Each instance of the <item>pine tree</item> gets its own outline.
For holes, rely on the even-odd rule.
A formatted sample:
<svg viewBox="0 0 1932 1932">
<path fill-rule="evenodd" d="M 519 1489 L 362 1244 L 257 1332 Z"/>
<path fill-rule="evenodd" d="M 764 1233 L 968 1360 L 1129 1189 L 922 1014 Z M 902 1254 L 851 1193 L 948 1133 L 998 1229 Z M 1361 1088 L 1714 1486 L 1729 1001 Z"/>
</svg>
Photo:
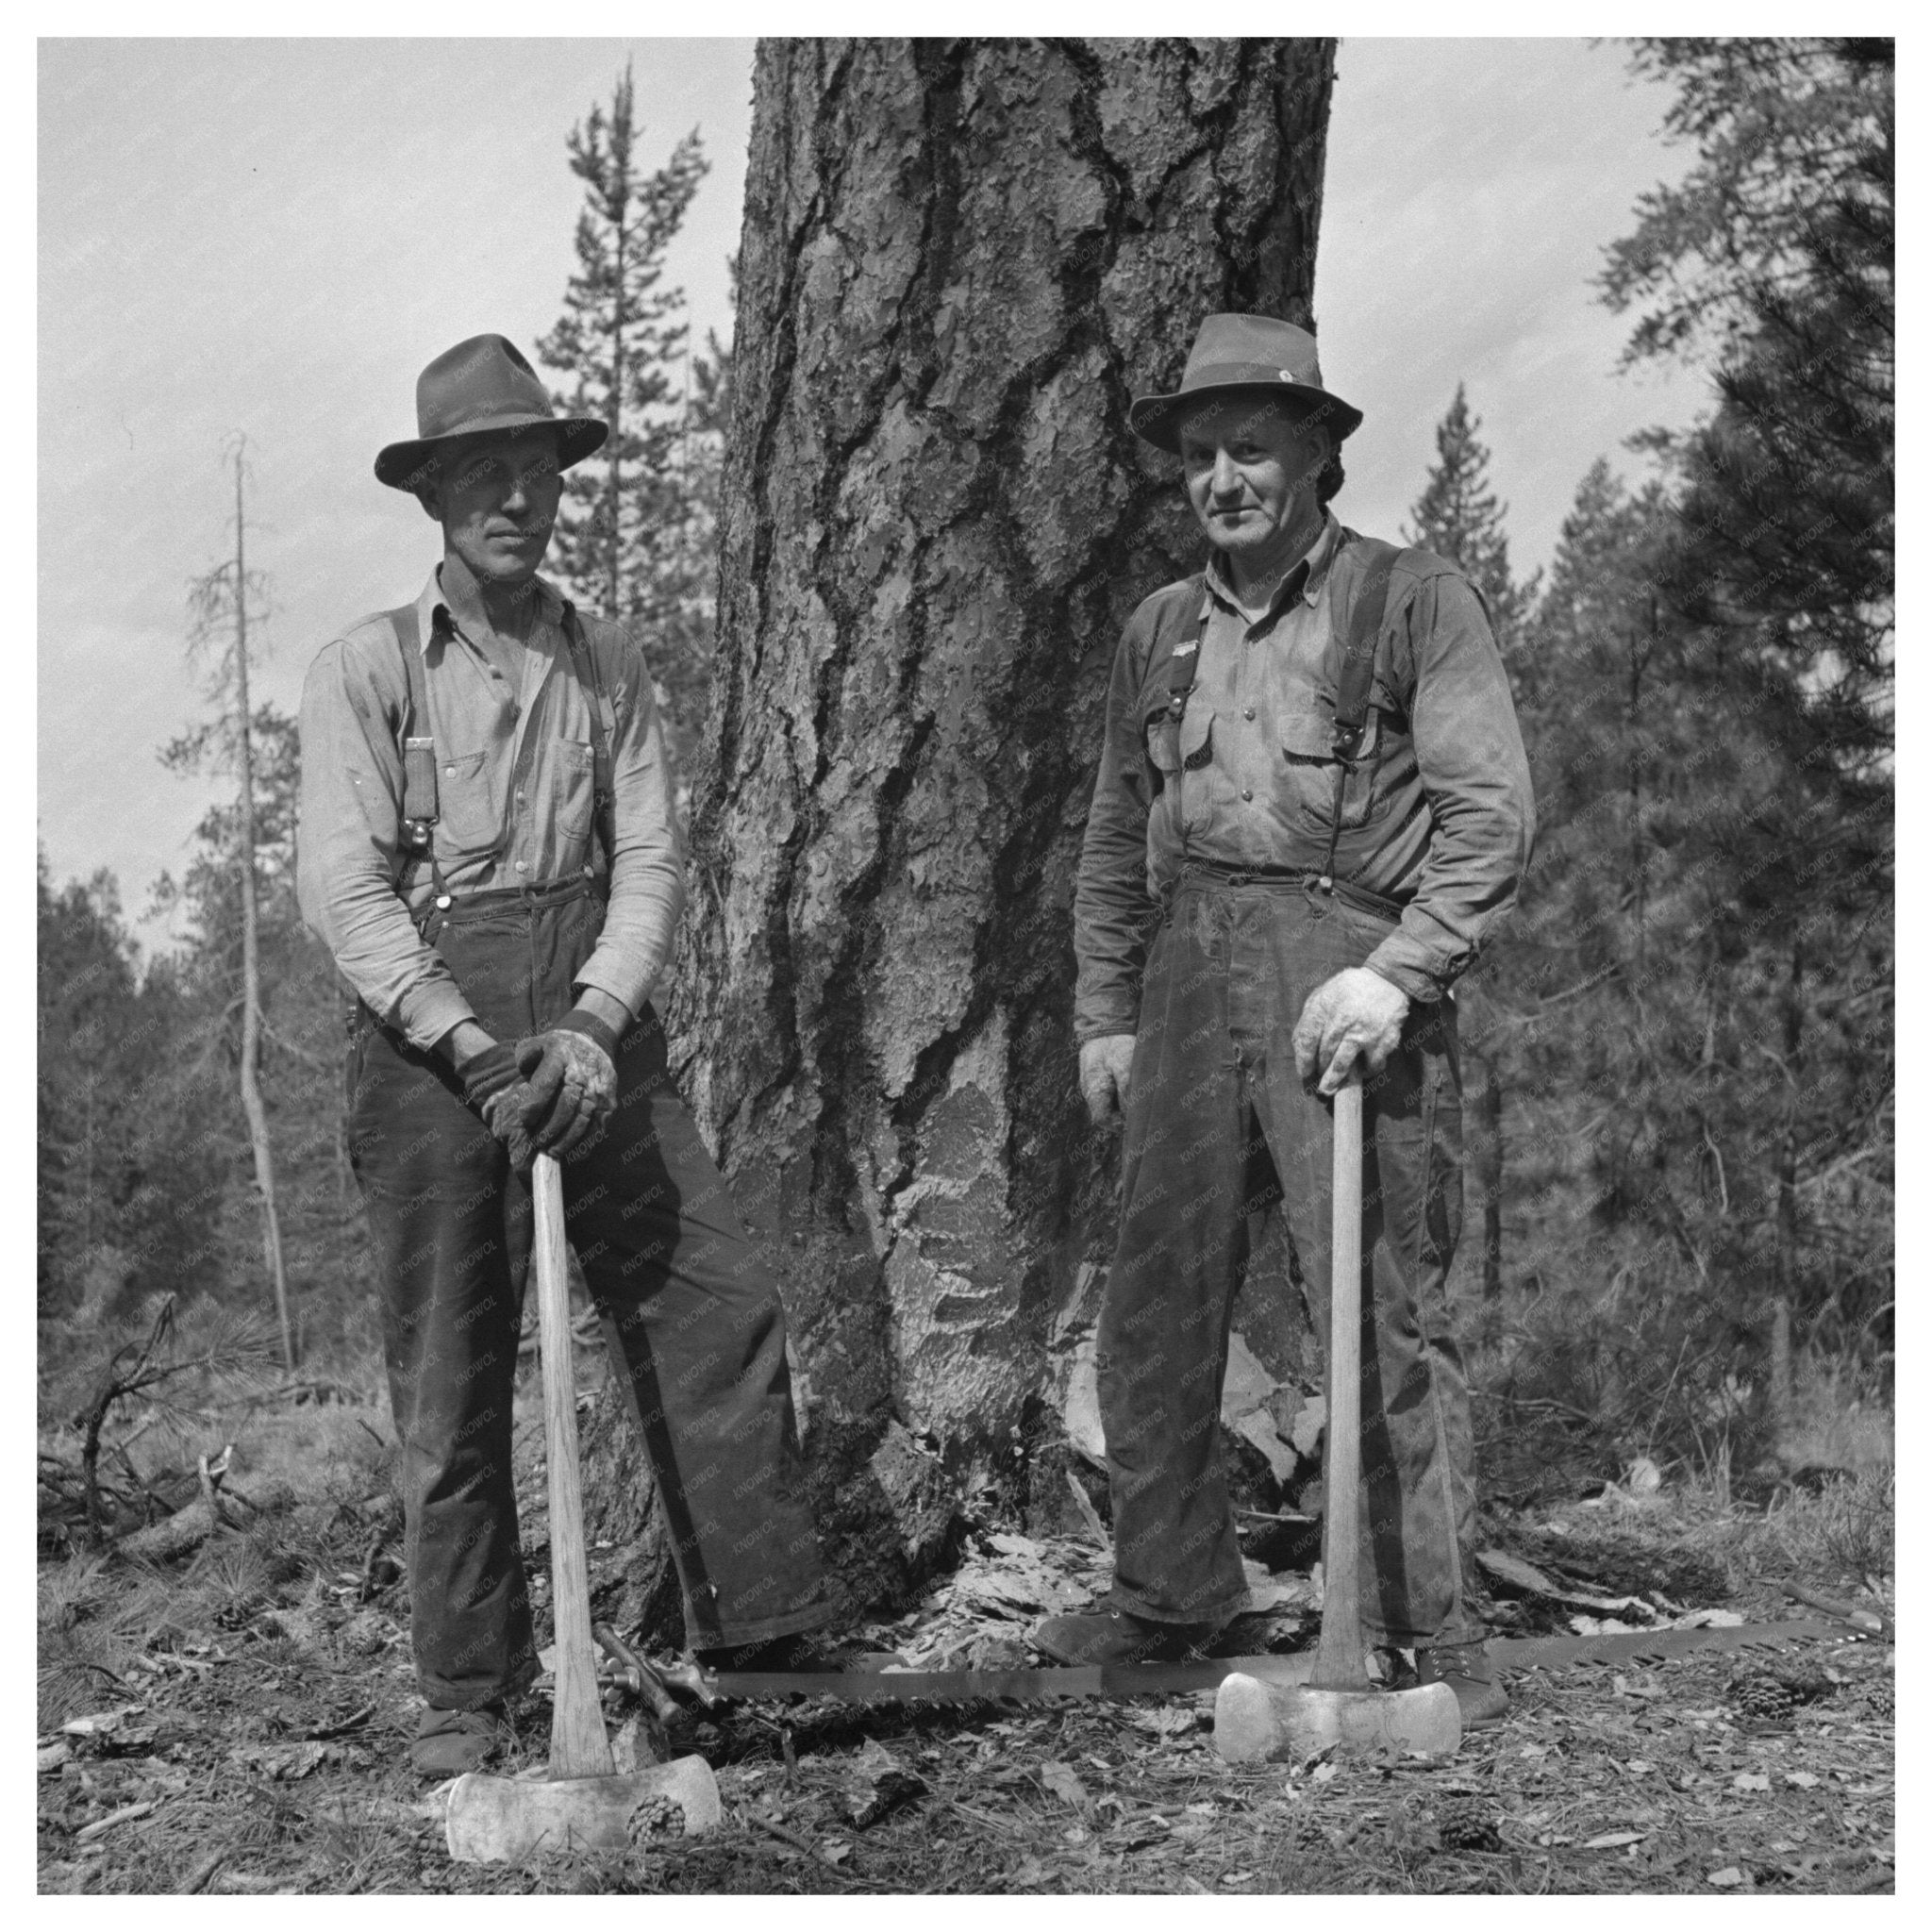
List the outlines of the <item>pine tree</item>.
<svg viewBox="0 0 1932 1932">
<path fill-rule="evenodd" d="M 1411 511 L 1404 540 L 1455 562 L 1481 592 L 1500 646 L 1507 655 L 1519 639 L 1536 591 L 1535 581 L 1518 586 L 1510 571 L 1505 527 L 1507 509 L 1489 486 L 1490 449 L 1478 439 L 1480 422 L 1469 409 L 1465 387 L 1461 382 L 1436 433 L 1437 459 Z M 1483 1078 L 1474 1097 L 1471 1141 L 1473 1176 L 1483 1213 L 1482 1262 L 1484 1296 L 1494 1299 L 1502 1289 L 1502 1208 L 1505 1183 L 1504 1074 L 1499 1065 L 1475 1055 Z"/>
<path fill-rule="evenodd" d="M 1673 37 L 1634 41 L 1629 63 L 1641 75 L 1675 84 L 1676 95 L 1663 121 L 1667 139 L 1695 142 L 1699 158 L 1675 186 L 1659 186 L 1640 197 L 1636 230 L 1609 245 L 1597 287 L 1610 309 L 1642 309 L 1624 356 L 1625 365 L 1652 357 L 1687 356 L 1710 348 L 1724 354 L 1754 327 L 1753 291 L 1802 272 L 1801 259 L 1822 196 L 1846 178 L 1890 118 L 1892 42 L 1870 39 Z"/>
<path fill-rule="evenodd" d="M 1850 143 L 1831 184 L 1781 251 L 1736 289 L 1737 318 L 1717 373 L 1718 410 L 1683 442 L 1679 525 L 1659 574 L 1663 591 L 1704 639 L 1707 697 L 1751 740 L 1775 745 L 1781 782 L 1753 824 L 1718 819 L 1705 842 L 1748 884 L 1740 897 L 1763 909 L 1730 915 L 1761 989 L 1762 1021 L 1751 1043 L 1776 1072 L 1758 1116 L 1776 1138 L 1766 1150 L 1769 1243 L 1753 1256 L 1755 1279 L 1768 1300 L 1773 1423 L 1788 1421 L 1792 1334 L 1826 1307 L 1842 1308 L 1847 1237 L 1868 1279 L 1890 1275 L 1881 1229 L 1874 1267 L 1871 1215 L 1820 1216 L 1800 1190 L 1816 1194 L 1819 1152 L 1870 1160 L 1868 1185 L 1886 1186 L 1890 1158 L 1888 1103 L 1870 1110 L 1846 1093 L 1846 1066 L 1872 1059 L 1869 1044 L 1843 1037 L 1837 1015 L 1842 1001 L 1880 999 L 1880 1062 L 1890 1039 L 1886 984 L 1856 990 L 1860 954 L 1889 957 L 1891 888 L 1891 695 L 1894 652 L 1895 149 L 1890 42 L 1835 42 L 1834 77 L 1857 102 L 1840 136 Z"/>
<path fill-rule="evenodd" d="M 53 889 L 42 852 L 38 868 L 37 1143 L 39 1301 L 42 1316 L 55 1318 L 60 1338 L 113 1322 L 125 1292 L 192 1292 L 213 1286 L 220 1275 L 193 1206 L 219 1192 L 227 1152 L 209 1130 L 232 1088 L 181 1078 L 200 1049 L 195 1018 L 166 958 L 142 964 L 124 923 L 111 874 Z"/>
<path fill-rule="evenodd" d="M 725 446 L 732 401 L 732 349 L 710 328 L 703 349 L 691 351 L 687 363 L 688 390 L 680 424 L 676 458 L 676 480 L 686 519 L 685 537 L 675 568 L 667 566 L 658 634 L 662 660 L 658 681 L 669 701 L 667 726 L 683 807 L 708 713 L 709 678 L 715 659 L 719 514 Z M 738 280 L 736 257 L 727 259 L 731 306 L 735 316 Z"/>
<path fill-rule="evenodd" d="M 1490 487 L 1491 450 L 1479 440 L 1480 420 L 1469 410 L 1465 386 L 1461 382 L 1436 433 L 1437 456 L 1423 491 L 1412 506 L 1404 541 L 1428 549 L 1457 564 L 1482 593 L 1500 644 L 1507 654 L 1517 641 L 1536 592 L 1536 578 L 1519 586 L 1510 572 L 1505 525 L 1507 511 Z"/>
<path fill-rule="evenodd" d="M 1778 1407 L 1762 1400 L 1796 1341 L 1852 1335 L 1888 1307 L 1890 927 L 1861 913 L 1838 858 L 1870 834 L 1811 738 L 1771 707 L 1744 701 L 1719 634 L 1689 623 L 1660 591 L 1678 533 L 1674 503 L 1657 482 L 1631 495 L 1600 460 L 1580 485 L 1523 655 L 1539 672 L 1523 717 L 1540 799 L 1539 854 L 1521 906 L 1465 997 L 1465 1048 L 1503 1073 L 1522 1150 L 1506 1182 L 1511 1224 L 1535 1229 L 1535 1259 L 1518 1263 L 1549 1293 L 1535 1346 L 1518 1357 L 1530 1385 L 1593 1392 L 1607 1422 L 1624 1420 L 1663 1361 L 1674 1365 L 1643 1424 L 1687 1446 L 1692 1430 L 1775 1428 Z"/>
<path fill-rule="evenodd" d="M 1719 409 L 1685 443 L 1681 528 L 1664 584 L 1690 620 L 1727 633 L 1730 661 L 1757 686 L 1756 700 L 1801 716 L 1840 772 L 1868 785 L 1881 779 L 1890 746 L 1894 626 L 1895 155 L 1888 58 L 1874 58 L 1868 91 L 1883 97 L 1873 137 L 1820 208 L 1785 275 L 1762 277 L 1748 292 L 1749 328 L 1718 370 Z"/>
<path fill-rule="evenodd" d="M 610 425 L 609 439 L 598 455 L 570 472 L 554 557 L 558 574 L 585 599 L 635 628 L 654 678 L 675 717 L 706 675 L 711 546 L 707 523 L 684 486 L 689 383 L 683 291 L 664 283 L 664 258 L 709 166 L 695 129 L 676 145 L 665 166 L 646 174 L 637 159 L 642 130 L 635 121 L 632 74 L 628 65 L 608 106 L 598 104 L 568 138 L 571 169 L 586 185 L 575 238 L 577 268 L 567 285 L 564 315 L 538 346 L 541 360 L 566 376 L 556 401 L 569 412 L 600 417 Z"/>
</svg>

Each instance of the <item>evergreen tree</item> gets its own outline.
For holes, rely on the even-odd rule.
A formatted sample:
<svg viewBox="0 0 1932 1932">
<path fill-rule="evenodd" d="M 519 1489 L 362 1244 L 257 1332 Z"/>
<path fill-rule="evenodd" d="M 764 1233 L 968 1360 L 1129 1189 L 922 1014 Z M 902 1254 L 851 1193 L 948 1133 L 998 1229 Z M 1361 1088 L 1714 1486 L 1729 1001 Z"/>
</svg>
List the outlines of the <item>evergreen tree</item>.
<svg viewBox="0 0 1932 1932">
<path fill-rule="evenodd" d="M 1429 471 L 1424 491 L 1412 506 L 1404 541 L 1428 549 L 1457 564 L 1482 593 L 1500 643 L 1507 654 L 1517 641 L 1536 592 L 1536 578 L 1519 586 L 1510 572 L 1505 525 L 1507 510 L 1489 485 L 1490 450 L 1479 439 L 1480 421 L 1469 409 L 1464 384 L 1460 384 L 1436 433 L 1437 459 Z"/>
<path fill-rule="evenodd" d="M 559 574 L 582 598 L 636 628 L 654 678 L 675 719 L 691 710 L 708 676 L 712 547 L 706 515 L 688 489 L 690 391 L 683 291 L 664 283 L 664 257 L 709 165 L 695 129 L 677 144 L 664 167 L 646 174 L 637 158 L 642 131 L 635 120 L 633 80 L 628 65 L 608 106 L 598 104 L 568 138 L 570 166 L 586 187 L 575 236 L 577 268 L 567 286 L 564 315 L 538 346 L 541 360 L 566 376 L 558 407 L 607 420 L 611 435 L 598 455 L 570 472 L 553 559 Z"/>
<path fill-rule="evenodd" d="M 704 349 L 692 351 L 688 362 L 689 391 L 678 442 L 677 475 L 687 525 L 681 575 L 666 585 L 667 603 L 658 632 L 664 663 L 658 684 L 668 702 L 667 726 L 679 779 L 679 805 L 684 804 L 708 713 L 709 678 L 715 662 L 719 515 L 725 444 L 732 401 L 732 350 L 709 328 Z M 733 257 L 727 262 L 732 308 L 736 315 L 737 264 Z"/>
<path fill-rule="evenodd" d="M 197 1211 L 219 1189 L 227 1156 L 209 1130 L 221 1108 L 213 1086 L 185 1082 L 182 1074 L 205 1044 L 168 961 L 151 962 L 143 974 L 109 874 L 54 891 L 42 853 L 38 865 L 37 1165 L 38 1297 L 41 1315 L 58 1322 L 58 1336 L 82 1338 L 112 1320 L 125 1293 L 208 1290 L 221 1277 Z"/>
<path fill-rule="evenodd" d="M 1775 257 L 1739 281 L 1713 417 L 1682 441 L 1680 523 L 1662 562 L 1660 586 L 1700 639 L 1702 701 L 1733 722 L 1730 736 L 1768 749 L 1777 782 L 1754 814 L 1718 814 L 1695 829 L 1712 862 L 1740 882 L 1735 904 L 1716 911 L 1713 924 L 1752 981 L 1761 1018 L 1748 1043 L 1772 1074 L 1757 1110 L 1769 1222 L 1748 1257 L 1751 1277 L 1769 1307 L 1772 1410 L 1781 1420 L 1788 1405 L 1793 1339 L 1856 1319 L 1861 1341 L 1889 1307 L 1891 821 L 1891 691 L 1894 651 L 1894 128 L 1890 42 L 1831 42 L 1833 78 L 1850 97 L 1830 185 Z M 1819 1212 L 1819 1190 L 1852 1170 L 1877 1209 Z"/>
<path fill-rule="evenodd" d="M 1507 509 L 1489 486 L 1490 451 L 1477 435 L 1481 423 L 1469 409 L 1465 387 L 1461 382 L 1436 433 L 1437 458 L 1412 508 L 1403 540 L 1456 562 L 1480 591 L 1505 657 L 1511 655 L 1535 595 L 1535 580 L 1519 587 L 1510 571 L 1505 527 Z M 1484 1294 L 1491 1299 L 1501 1293 L 1503 1268 L 1503 1204 L 1505 1185 L 1504 1074 L 1500 1066 L 1480 1055 L 1474 1056 L 1481 1078 L 1475 1089 L 1470 1128 L 1473 1175 L 1483 1217 L 1482 1255 Z"/>
<path fill-rule="evenodd" d="M 1807 737 L 1790 732 L 1775 708 L 1741 702 L 1717 636 L 1685 621 L 1659 591 L 1679 530 L 1674 503 L 1659 484 L 1629 495 L 1599 461 L 1578 489 L 1524 652 L 1539 673 L 1523 716 L 1540 798 L 1539 855 L 1521 907 L 1463 1001 L 1471 1057 L 1499 1068 L 1517 1122 L 1506 1198 L 1517 1277 L 1545 1296 L 1534 1343 L 1510 1372 L 1574 1403 L 1580 1390 L 1610 1425 L 1650 1400 L 1655 1446 L 1776 1428 L 1792 1342 L 1886 1344 L 1888 1295 L 1890 924 L 1860 910 L 1839 857 L 1869 833 Z M 1672 1363 L 1668 1414 L 1648 1394 L 1661 1363 Z"/>
<path fill-rule="evenodd" d="M 1677 186 L 1659 186 L 1639 198 L 1637 229 L 1608 246 L 1598 287 L 1611 309 L 1642 308 L 1624 360 L 1726 349 L 1755 325 L 1754 291 L 1797 275 L 1820 203 L 1848 178 L 1890 115 L 1891 42 L 1856 39 L 1674 37 L 1635 41 L 1630 64 L 1640 75 L 1675 84 L 1676 96 L 1663 122 L 1667 138 L 1695 142 L 1699 159 Z"/>
<path fill-rule="evenodd" d="M 1755 688 L 1754 695 L 1820 740 L 1816 749 L 1850 778 L 1881 783 L 1890 750 L 1894 622 L 1895 157 L 1887 42 L 1870 61 L 1875 128 L 1835 192 L 1818 208 L 1787 273 L 1760 279 L 1748 293 L 1749 326 L 1718 372 L 1719 409 L 1685 444 L 1681 524 L 1664 584 L 1690 620 L 1724 632 L 1727 660 Z"/>
</svg>

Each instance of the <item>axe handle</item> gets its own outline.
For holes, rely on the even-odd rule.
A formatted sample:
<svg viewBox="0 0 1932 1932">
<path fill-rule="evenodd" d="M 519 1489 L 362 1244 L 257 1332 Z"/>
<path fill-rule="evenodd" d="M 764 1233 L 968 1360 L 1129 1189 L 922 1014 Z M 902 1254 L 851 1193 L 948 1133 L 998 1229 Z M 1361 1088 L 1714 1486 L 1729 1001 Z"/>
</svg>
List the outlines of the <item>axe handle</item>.
<svg viewBox="0 0 1932 1932">
<path fill-rule="evenodd" d="M 1324 1616 L 1312 1685 L 1321 1690 L 1367 1691 L 1359 1606 L 1359 1540 L 1361 1336 L 1360 1297 L 1362 1213 L 1362 1090 L 1356 1076 L 1334 1094 L 1331 1265 L 1324 1491 L 1325 1494 Z"/>
<path fill-rule="evenodd" d="M 538 1291 L 549 1505 L 549 1526 L 556 1654 L 550 1774 L 555 1778 L 610 1776 L 616 1772 L 600 1705 L 583 1530 L 561 1173 L 553 1156 L 537 1155 L 532 1178 L 535 1209 L 534 1256 Z"/>
</svg>

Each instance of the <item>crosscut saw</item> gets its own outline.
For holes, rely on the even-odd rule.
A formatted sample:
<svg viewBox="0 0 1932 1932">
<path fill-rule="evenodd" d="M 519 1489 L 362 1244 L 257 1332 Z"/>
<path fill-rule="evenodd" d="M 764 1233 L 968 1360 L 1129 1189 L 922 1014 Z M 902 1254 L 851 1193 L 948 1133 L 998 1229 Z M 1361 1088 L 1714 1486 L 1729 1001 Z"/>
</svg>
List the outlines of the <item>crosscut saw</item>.
<svg viewBox="0 0 1932 1932">
<path fill-rule="evenodd" d="M 708 1672 L 688 1658 L 671 1666 L 650 1663 L 601 1624 L 596 1634 L 610 1659 L 602 1681 L 630 1690 L 662 1720 L 681 1709 L 680 1693 L 708 1707 L 723 1703 L 813 1697 L 849 1704 L 939 1702 L 1028 1703 L 1074 1699 L 1168 1696 L 1212 1690 L 1234 1673 L 1278 1684 L 1306 1683 L 1314 1666 L 1315 1652 L 1084 1667 L 935 1671 Z M 1773 1647 L 1811 1640 L 1871 1641 L 1871 1633 L 1841 1622 L 1804 1619 L 1750 1624 L 1703 1626 L 1595 1635 L 1490 1640 L 1488 1653 L 1499 1668 L 1513 1671 L 1560 1667 L 1571 1663 L 1663 1660 L 1701 1649 Z"/>
</svg>

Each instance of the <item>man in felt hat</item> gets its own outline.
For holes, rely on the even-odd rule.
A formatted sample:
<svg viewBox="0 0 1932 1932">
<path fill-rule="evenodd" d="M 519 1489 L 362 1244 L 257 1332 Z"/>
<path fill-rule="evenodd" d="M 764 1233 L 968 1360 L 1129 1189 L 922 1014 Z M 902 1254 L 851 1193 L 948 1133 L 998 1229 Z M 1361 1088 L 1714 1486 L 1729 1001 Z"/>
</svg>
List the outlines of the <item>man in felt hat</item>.
<svg viewBox="0 0 1932 1932">
<path fill-rule="evenodd" d="M 1080 1084 L 1096 1124 L 1124 1114 L 1121 1227 L 1097 1333 L 1099 1385 L 1114 1512 L 1115 1576 L 1108 1611 L 1048 1620 L 1038 1640 L 1068 1663 L 1179 1655 L 1206 1641 L 1248 1601 L 1217 1437 L 1232 1298 L 1247 1269 L 1249 1211 L 1279 1197 L 1311 1304 L 1325 1307 L 1330 1240 L 1330 1096 L 1351 1076 L 1364 1079 L 1364 1601 L 1374 1640 L 1456 1690 L 1467 1724 L 1494 1722 L 1505 1707 L 1472 1605 L 1473 1447 L 1467 1390 L 1443 1291 L 1460 1224 L 1460 1085 L 1452 987 L 1517 891 L 1535 833 L 1528 769 L 1504 670 L 1480 598 L 1452 563 L 1355 535 L 1326 508 L 1342 482 L 1341 448 L 1362 416 L 1324 387 L 1310 334 L 1266 316 L 1211 315 L 1203 322 L 1177 392 L 1137 399 L 1130 416 L 1138 434 L 1181 458 L 1186 491 L 1210 546 L 1206 571 L 1158 591 L 1137 609 L 1119 646 L 1074 902 Z"/>
<path fill-rule="evenodd" d="M 475 1767 L 502 1741 L 507 1706 L 537 1672 L 512 1482 L 511 1411 L 531 1219 L 527 1174 L 535 1151 L 560 1158 L 571 1234 L 652 1464 L 683 1590 L 687 1640 L 710 1661 L 791 1670 L 824 1660 L 808 1637 L 834 1615 L 801 1478 L 779 1294 L 668 1075 L 664 1032 L 648 1001 L 669 955 L 684 895 L 682 858 L 658 718 L 639 647 L 622 625 L 580 611 L 540 575 L 568 469 L 604 443 L 604 422 L 558 416 L 531 364 L 503 336 L 482 335 L 439 356 L 418 381 L 419 435 L 376 457 L 378 480 L 415 495 L 442 531 L 442 559 L 413 604 L 358 622 L 321 651 L 304 687 L 298 882 L 303 911 L 358 997 L 351 1026 L 349 1144 L 378 1256 L 388 1374 L 401 1450 L 415 1664 L 426 1709 L 411 1756 L 421 1773 L 441 1777 Z"/>
</svg>

